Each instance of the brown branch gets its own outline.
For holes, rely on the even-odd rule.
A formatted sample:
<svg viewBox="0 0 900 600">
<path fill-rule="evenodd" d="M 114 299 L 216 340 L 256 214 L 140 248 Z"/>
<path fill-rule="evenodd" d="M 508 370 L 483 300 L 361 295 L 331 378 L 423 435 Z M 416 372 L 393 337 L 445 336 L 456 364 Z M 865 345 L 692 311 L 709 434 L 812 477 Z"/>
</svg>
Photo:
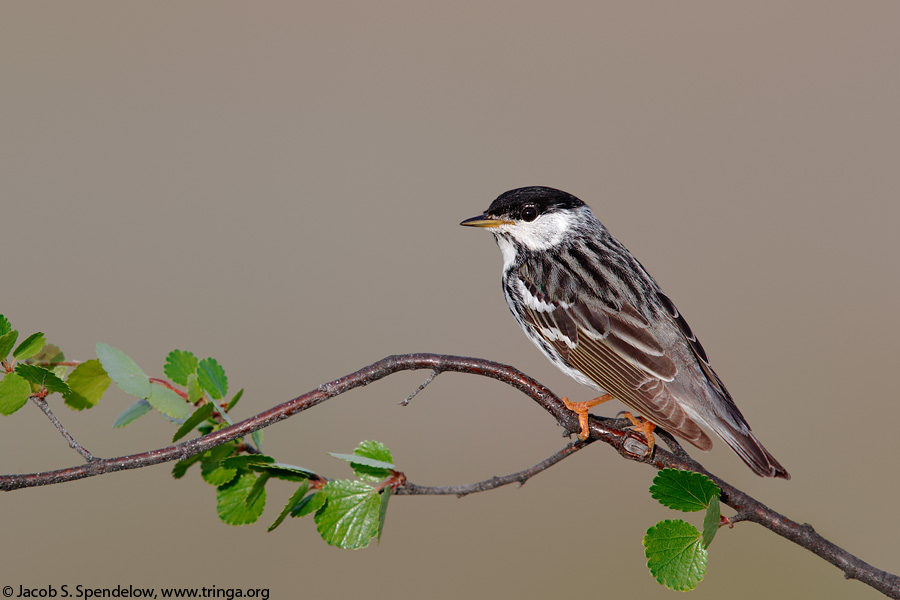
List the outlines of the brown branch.
<svg viewBox="0 0 900 600">
<path fill-rule="evenodd" d="M 189 457 L 271 425 L 352 389 L 366 385 L 400 371 L 426 369 L 438 372 L 457 372 L 481 375 L 499 380 L 525 393 L 553 416 L 562 427 L 571 432 L 579 431 L 577 418 L 552 392 L 536 381 L 512 367 L 481 359 L 433 354 L 409 354 L 388 357 L 248 419 L 207 435 L 161 449 L 112 459 L 96 459 L 85 464 L 50 472 L 0 476 L 0 490 L 5 491 L 64 482 L 121 470 L 139 468 Z M 738 511 L 732 521 L 752 521 L 805 548 L 841 569 L 847 578 L 856 579 L 893 598 L 900 598 L 900 577 L 875 568 L 822 537 L 809 525 L 794 522 L 710 473 L 675 444 L 671 453 L 658 446 L 652 456 L 647 455 L 647 447 L 642 437 L 624 429 L 619 421 L 592 417 L 590 423 L 591 439 L 604 441 L 626 458 L 648 464 L 657 469 L 670 468 L 701 472 L 713 479 L 722 490 L 721 501 Z M 397 492 L 409 495 L 435 493 L 426 488 L 407 483 L 398 487 Z M 474 491 L 496 487 L 491 483 L 482 482 L 459 488 Z M 528 470 L 507 477 L 517 482 Z"/>
<path fill-rule="evenodd" d="M 546 459 L 524 470 L 504 476 L 497 476 L 472 484 L 449 486 L 420 486 L 407 481 L 398 487 L 394 493 L 401 495 L 454 495 L 461 497 L 474 493 L 487 491 L 513 483 L 518 483 L 520 488 L 531 478 L 588 445 L 596 440 L 591 438 L 583 441 L 575 441 Z"/>
<path fill-rule="evenodd" d="M 93 455 L 77 442 L 65 428 L 51 410 L 45 398 L 39 395 L 35 395 L 31 397 L 34 402 L 45 414 L 50 420 L 67 442 L 69 446 L 81 455 L 87 462 L 97 460 Z"/>
</svg>

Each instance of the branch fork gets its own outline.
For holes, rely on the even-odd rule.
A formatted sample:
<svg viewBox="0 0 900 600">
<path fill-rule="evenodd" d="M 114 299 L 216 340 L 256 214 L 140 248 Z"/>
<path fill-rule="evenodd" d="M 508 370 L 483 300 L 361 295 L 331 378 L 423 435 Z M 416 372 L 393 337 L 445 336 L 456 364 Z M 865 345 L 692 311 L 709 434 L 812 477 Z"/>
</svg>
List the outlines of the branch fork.
<svg viewBox="0 0 900 600">
<path fill-rule="evenodd" d="M 185 459 L 293 416 L 352 389 L 367 385 L 399 371 L 427 369 L 432 373 L 402 404 L 407 404 L 441 373 L 449 371 L 480 375 L 501 381 L 523 392 L 552 416 L 569 433 L 579 432 L 577 416 L 566 408 L 561 400 L 547 388 L 513 367 L 477 358 L 434 354 L 407 354 L 390 356 L 243 421 L 200 437 L 167 447 L 133 455 L 107 459 L 95 458 L 70 436 L 52 413 L 43 398 L 32 398 L 68 441 L 86 460 L 85 464 L 48 472 L 0 476 L 0 492 L 65 482 L 107 473 Z M 621 428 L 618 420 L 590 417 L 590 438 L 572 443 L 540 463 L 520 472 L 468 485 L 435 487 L 419 486 L 399 478 L 388 483 L 398 495 L 468 494 L 492 489 L 511 483 L 523 484 L 530 478 L 594 441 L 602 441 L 614 447 L 623 457 L 661 469 L 668 468 L 700 472 L 712 479 L 722 491 L 720 501 L 736 510 L 736 514 L 726 522 L 729 526 L 742 521 L 754 522 L 814 553 L 839 568 L 848 579 L 856 579 L 893 598 L 900 598 L 900 577 L 876 568 L 822 537 L 808 524 L 800 524 L 780 514 L 706 470 L 701 464 L 695 461 L 664 431 L 656 430 L 671 451 L 657 446 L 651 456 L 644 439 L 635 432 Z"/>
</svg>

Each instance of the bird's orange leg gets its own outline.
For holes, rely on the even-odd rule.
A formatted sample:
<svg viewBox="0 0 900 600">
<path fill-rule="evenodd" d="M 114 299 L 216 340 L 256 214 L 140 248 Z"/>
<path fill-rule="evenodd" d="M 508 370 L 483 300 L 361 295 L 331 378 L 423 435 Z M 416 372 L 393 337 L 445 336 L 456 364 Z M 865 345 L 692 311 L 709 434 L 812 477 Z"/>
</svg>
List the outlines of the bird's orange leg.
<svg viewBox="0 0 900 600">
<path fill-rule="evenodd" d="M 585 440 L 590 437 L 588 421 L 588 411 L 593 407 L 614 398 L 611 394 L 605 394 L 590 401 L 578 402 L 572 402 L 566 397 L 561 399 L 567 408 L 577 414 L 579 418 L 579 423 L 581 430 L 578 434 L 579 440 Z"/>
<path fill-rule="evenodd" d="M 633 430 L 643 434 L 647 441 L 650 454 L 652 454 L 655 444 L 655 439 L 652 433 L 655 428 L 655 425 L 642 417 L 636 417 L 632 415 L 632 413 L 625 411 L 622 415 L 631 422 Z"/>
</svg>

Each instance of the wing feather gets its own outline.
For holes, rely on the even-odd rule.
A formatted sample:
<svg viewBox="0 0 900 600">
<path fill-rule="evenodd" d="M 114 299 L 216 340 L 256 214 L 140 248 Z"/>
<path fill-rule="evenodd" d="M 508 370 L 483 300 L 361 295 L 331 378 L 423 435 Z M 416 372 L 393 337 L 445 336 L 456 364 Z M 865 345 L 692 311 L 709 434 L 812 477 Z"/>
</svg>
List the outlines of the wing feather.
<svg viewBox="0 0 900 600">
<path fill-rule="evenodd" d="M 711 440 L 681 407 L 666 385 L 676 377 L 678 370 L 674 362 L 665 354 L 663 346 L 653 333 L 649 323 L 634 307 L 625 304 L 617 311 L 599 304 L 589 306 L 578 298 L 563 300 L 538 296 L 531 291 L 537 288 L 525 281 L 524 290 L 529 293 L 521 316 L 559 355 L 566 364 L 579 371 L 601 388 L 653 422 L 703 449 L 711 448 Z"/>
<path fill-rule="evenodd" d="M 705 377 L 712 387 L 716 390 L 723 401 L 723 406 L 730 414 L 733 421 L 747 423 L 730 394 L 717 374 L 712 368 L 707 355 L 699 340 L 669 297 L 660 291 L 657 294 L 669 315 L 674 321 L 687 341 Z"/>
</svg>

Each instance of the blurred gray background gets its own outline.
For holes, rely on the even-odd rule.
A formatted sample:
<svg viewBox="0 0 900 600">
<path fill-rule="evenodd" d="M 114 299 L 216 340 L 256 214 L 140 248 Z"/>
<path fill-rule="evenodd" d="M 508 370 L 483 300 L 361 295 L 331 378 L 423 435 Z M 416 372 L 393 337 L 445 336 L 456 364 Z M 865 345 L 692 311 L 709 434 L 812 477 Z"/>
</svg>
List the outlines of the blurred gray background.
<svg viewBox="0 0 900 600">
<path fill-rule="evenodd" d="M 900 414 L 896 381 L 900 295 L 900 169 L 900 4 L 888 2 L 633 3 L 211 2 L 5 2 L 0 20 L 0 256 L 0 309 L 23 334 L 41 330 L 71 358 L 92 359 L 97 340 L 122 349 L 154 376 L 173 347 L 217 358 L 227 369 L 232 389 L 247 388 L 236 417 L 249 416 L 392 353 L 425 351 L 474 355 L 516 365 L 561 394 L 584 400 L 591 394 L 558 372 L 526 340 L 507 311 L 499 286 L 501 258 L 489 234 L 458 227 L 506 189 L 540 183 L 579 195 L 645 265 L 684 312 L 757 435 L 794 475 L 791 482 L 757 479 L 721 442 L 700 460 L 725 479 L 881 568 L 899 572 L 895 424 Z M 265 514 L 256 526 L 226 527 L 215 515 L 215 491 L 196 474 L 174 481 L 167 465 L 3 495 L 2 585 L 269 587 L 273 598 L 413 595 L 432 598 L 639 594 L 643 598 L 673 598 L 647 572 L 640 539 L 649 525 L 677 515 L 658 506 L 646 493 L 654 473 L 596 444 L 519 488 L 457 498 L 394 498 L 381 546 L 351 553 L 325 546 L 308 518 L 266 533 L 293 486 L 273 481 Z M 446 373 L 406 408 L 396 406 L 427 374 L 399 374 L 266 430 L 265 451 L 338 478 L 351 472 L 326 452 L 349 452 L 364 438 L 384 441 L 410 479 L 421 484 L 461 484 L 526 468 L 566 444 L 554 422 L 527 398 L 490 380 Z M 872 599 L 878 595 L 802 549 L 749 523 L 721 532 L 712 546 L 709 573 L 693 598 L 815 597 Z M 111 457 L 168 445 L 174 427 L 153 414 L 121 431 L 110 424 L 131 399 L 113 387 L 98 408 L 77 414 L 53 401 L 62 422 L 96 455 Z M 0 421 L 0 473 L 61 469 L 81 461 L 32 404 Z"/>
</svg>

